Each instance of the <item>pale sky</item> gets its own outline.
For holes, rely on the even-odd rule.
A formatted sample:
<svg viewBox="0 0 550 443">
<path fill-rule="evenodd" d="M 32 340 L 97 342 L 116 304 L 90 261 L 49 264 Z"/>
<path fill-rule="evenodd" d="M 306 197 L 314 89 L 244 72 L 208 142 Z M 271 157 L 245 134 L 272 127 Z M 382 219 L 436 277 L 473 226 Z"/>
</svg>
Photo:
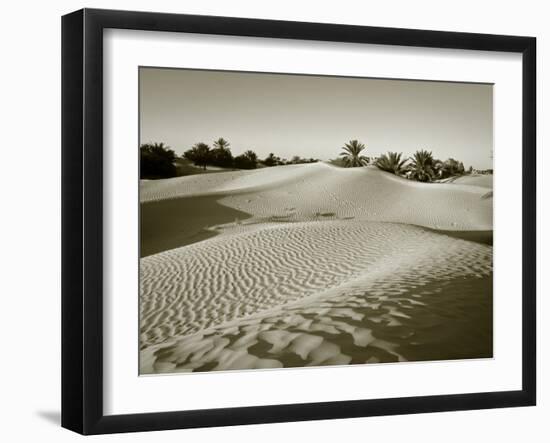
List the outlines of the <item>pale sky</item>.
<svg viewBox="0 0 550 443">
<path fill-rule="evenodd" d="M 180 155 L 198 141 L 211 145 L 221 136 L 230 142 L 233 155 L 239 155 L 250 148 L 263 159 L 271 152 L 280 157 L 289 159 L 294 155 L 325 160 L 337 157 L 344 143 L 356 138 L 366 145 L 365 155 L 373 157 L 389 151 L 401 152 L 408 157 L 421 148 L 433 152 L 434 157 L 444 160 L 451 157 L 479 169 L 492 168 L 493 122 L 493 86 L 488 84 L 479 84 L 274 74 L 174 69 L 140 68 L 140 143 L 164 142 Z"/>
</svg>

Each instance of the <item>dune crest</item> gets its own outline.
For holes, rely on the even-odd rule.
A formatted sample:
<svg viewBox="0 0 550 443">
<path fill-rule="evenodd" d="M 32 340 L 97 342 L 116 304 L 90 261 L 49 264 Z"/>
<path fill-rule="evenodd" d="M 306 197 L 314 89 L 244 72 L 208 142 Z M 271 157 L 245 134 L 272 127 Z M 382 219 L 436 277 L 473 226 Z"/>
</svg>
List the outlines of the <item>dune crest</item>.
<svg viewBox="0 0 550 443">
<path fill-rule="evenodd" d="M 379 170 L 375 167 L 357 168 L 339 168 L 323 163 L 283 166 L 247 171 L 237 171 L 186 177 L 141 183 L 141 203 L 153 201 L 202 195 L 216 195 L 221 205 L 250 214 L 252 218 L 251 223 L 271 221 L 309 221 L 329 218 L 404 223 L 444 230 L 492 230 L 492 198 L 483 198 L 487 193 L 487 189 L 479 186 L 462 185 L 453 183 L 421 183 L 407 180 Z"/>
<path fill-rule="evenodd" d="M 470 175 L 466 175 L 452 178 L 445 182 L 449 183 L 462 185 L 477 186 L 493 190 L 493 185 L 494 179 L 492 174 L 474 174 Z"/>
</svg>

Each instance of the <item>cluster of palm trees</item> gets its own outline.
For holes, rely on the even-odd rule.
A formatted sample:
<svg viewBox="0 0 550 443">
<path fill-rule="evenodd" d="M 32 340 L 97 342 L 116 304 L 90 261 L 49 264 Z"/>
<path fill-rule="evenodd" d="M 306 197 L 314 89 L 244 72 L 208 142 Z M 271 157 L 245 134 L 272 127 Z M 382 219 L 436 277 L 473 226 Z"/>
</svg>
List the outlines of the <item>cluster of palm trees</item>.
<svg viewBox="0 0 550 443">
<path fill-rule="evenodd" d="M 434 158 L 431 151 L 423 150 L 414 152 L 413 156 L 407 159 L 402 159 L 402 153 L 389 152 L 376 159 L 375 164 L 378 168 L 392 173 L 397 175 L 406 177 L 410 179 L 422 182 L 430 182 L 436 180 L 457 176 L 472 172 L 472 166 L 466 171 L 462 162 L 451 158 L 444 161 Z"/>
<path fill-rule="evenodd" d="M 275 155 L 274 153 L 270 153 L 264 160 L 260 160 L 263 165 L 268 167 L 294 164 L 298 164 L 313 163 L 320 161 L 314 158 L 303 158 L 299 156 L 295 155 L 289 160 L 280 157 Z"/>
<path fill-rule="evenodd" d="M 196 165 L 205 169 L 208 165 L 226 168 L 249 169 L 254 169 L 260 166 L 274 166 L 292 164 L 311 163 L 319 160 L 312 158 L 305 159 L 295 155 L 291 160 L 282 159 L 271 152 L 265 159 L 259 159 L 256 153 L 252 150 L 248 150 L 238 156 L 233 157 L 230 147 L 230 143 L 222 137 L 214 141 L 212 149 L 208 144 L 202 142 L 198 142 L 191 148 L 183 153 L 183 157 L 191 161 Z"/>
<path fill-rule="evenodd" d="M 231 151 L 229 142 L 223 138 L 219 138 L 213 142 L 212 148 L 207 144 L 203 142 L 198 142 L 190 149 L 184 152 L 183 157 L 191 161 L 196 165 L 205 169 L 208 165 L 226 168 L 253 169 L 257 168 L 258 159 L 257 155 L 253 150 L 248 150 L 238 156 L 234 157 Z"/>
<path fill-rule="evenodd" d="M 404 158 L 402 153 L 390 152 L 374 159 L 373 164 L 380 169 L 403 177 L 422 182 L 430 182 L 436 180 L 464 174 L 466 172 L 463 163 L 452 158 L 442 161 L 434 158 L 432 152 L 422 149 L 414 153 L 412 157 Z M 364 166 L 370 163 L 370 158 L 363 155 L 365 149 L 365 145 L 357 140 L 352 140 L 343 146 L 340 155 L 346 167 L 359 167 Z M 470 173 L 472 169 L 470 166 Z"/>
<path fill-rule="evenodd" d="M 371 160 L 368 156 L 363 155 L 366 148 L 364 144 L 356 140 L 351 140 L 342 147 L 340 155 L 343 165 L 347 167 L 359 167 L 372 164 L 382 170 L 417 181 L 426 182 L 457 176 L 472 172 L 472 166 L 466 172 L 463 163 L 452 158 L 442 161 L 434 158 L 432 152 L 423 149 L 415 152 L 410 158 L 403 158 L 403 153 L 389 152 Z M 233 157 L 229 142 L 223 138 L 219 138 L 213 142 L 212 149 L 208 144 L 201 142 L 196 143 L 192 148 L 184 152 L 183 157 L 192 162 L 196 165 L 205 169 L 208 165 L 226 168 L 249 169 L 265 166 L 271 166 L 317 162 L 317 159 L 294 156 L 289 162 L 271 153 L 262 161 L 253 150 L 247 150 L 243 154 Z M 174 162 L 176 157 L 174 151 L 162 143 L 148 143 L 140 146 L 141 161 L 140 166 L 142 178 L 161 178 L 172 177 L 177 174 Z"/>
<path fill-rule="evenodd" d="M 167 178 L 176 176 L 177 172 L 174 162 L 176 159 L 176 154 L 171 148 L 163 143 L 145 143 L 140 146 L 140 178 L 145 179 Z"/>
</svg>

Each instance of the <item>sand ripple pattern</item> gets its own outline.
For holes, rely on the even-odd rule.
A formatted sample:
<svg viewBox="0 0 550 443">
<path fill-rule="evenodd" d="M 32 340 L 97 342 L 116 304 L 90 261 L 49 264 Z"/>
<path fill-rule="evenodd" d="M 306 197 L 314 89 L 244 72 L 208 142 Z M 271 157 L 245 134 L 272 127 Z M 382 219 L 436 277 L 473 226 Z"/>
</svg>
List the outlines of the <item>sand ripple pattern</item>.
<svg viewBox="0 0 550 443">
<path fill-rule="evenodd" d="M 474 302 L 490 311 L 491 301 L 492 250 L 490 246 L 454 239 L 408 225 L 347 220 L 300 223 L 282 223 L 213 238 L 202 242 L 147 257 L 141 260 L 141 362 L 141 373 L 177 372 L 359 363 L 407 360 L 414 347 L 422 341 L 433 340 L 433 333 L 422 338 L 422 331 L 438 326 L 440 317 L 456 316 L 458 321 L 463 321 L 466 304 Z M 491 341 L 491 328 L 476 334 L 484 344 Z M 486 356 L 486 347 L 480 347 L 479 355 Z M 479 291 L 479 284 L 485 285 L 488 291 Z M 460 280 L 459 291 L 452 283 Z M 468 285 L 475 289 L 468 293 Z"/>
</svg>

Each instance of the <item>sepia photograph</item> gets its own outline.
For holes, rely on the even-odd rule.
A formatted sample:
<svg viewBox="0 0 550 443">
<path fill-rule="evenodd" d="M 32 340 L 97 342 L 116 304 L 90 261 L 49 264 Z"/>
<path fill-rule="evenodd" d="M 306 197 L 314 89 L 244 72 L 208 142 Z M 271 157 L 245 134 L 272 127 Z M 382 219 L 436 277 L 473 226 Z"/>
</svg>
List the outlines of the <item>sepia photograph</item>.
<svg viewBox="0 0 550 443">
<path fill-rule="evenodd" d="M 140 256 L 139 261 L 139 375 L 239 370 L 252 370 L 493 358 L 493 84 L 475 83 L 169 68 L 139 67 Z"/>
</svg>

